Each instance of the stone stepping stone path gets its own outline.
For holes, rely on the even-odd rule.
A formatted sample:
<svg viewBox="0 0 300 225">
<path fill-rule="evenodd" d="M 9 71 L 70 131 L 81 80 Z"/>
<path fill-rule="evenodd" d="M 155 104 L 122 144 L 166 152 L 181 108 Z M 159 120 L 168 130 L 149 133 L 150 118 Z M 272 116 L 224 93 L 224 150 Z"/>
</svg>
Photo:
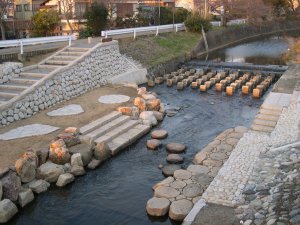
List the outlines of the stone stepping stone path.
<svg viewBox="0 0 300 225">
<path fill-rule="evenodd" d="M 150 139 L 152 140 L 147 140 L 147 143 L 146 144 L 148 149 L 155 150 L 161 146 L 162 146 L 162 144 L 160 140 L 154 139 Z"/>
<path fill-rule="evenodd" d="M 49 126 L 51 125 L 35 124 L 30 124 L 32 125 L 28 125 L 16 128 L 9 131 L 0 135 L 0 140 L 12 140 L 14 139 L 27 137 L 45 135 L 43 134 L 48 134 L 55 131 L 59 129 L 59 127 Z"/>
<path fill-rule="evenodd" d="M 178 143 L 170 143 L 168 144 L 167 144 L 166 148 L 169 153 L 175 153 L 173 154 L 183 153 L 185 151 L 186 147 L 185 145 Z"/>
<path fill-rule="evenodd" d="M 62 116 L 77 115 L 84 112 L 83 108 L 80 105 L 76 104 L 72 104 L 65 106 L 61 108 L 57 109 L 47 113 L 47 115 L 53 117 L 58 116 Z"/>
<path fill-rule="evenodd" d="M 166 176 L 173 176 L 174 172 L 177 170 L 181 169 L 181 166 L 179 165 L 169 164 L 171 165 L 165 165 L 162 170 L 162 173 Z"/>
<path fill-rule="evenodd" d="M 164 130 L 155 130 L 151 132 L 151 137 L 154 139 L 163 139 L 167 137 L 168 136 L 168 132 Z"/>
<path fill-rule="evenodd" d="M 103 95 L 105 96 L 101 96 L 98 100 L 100 103 L 107 104 L 117 104 L 127 102 L 130 100 L 130 97 L 125 95 Z"/>
<path fill-rule="evenodd" d="M 169 216 L 170 218 L 177 221 L 181 221 L 184 220 L 184 219 L 191 210 L 193 207 L 193 203 L 190 201 L 186 199 L 182 199 L 177 201 L 172 202 L 171 207 L 170 205 Z"/>
<path fill-rule="evenodd" d="M 181 155 L 177 154 L 170 154 L 168 155 L 166 160 L 170 163 L 173 164 L 181 163 L 185 160 L 184 159 Z"/>
<path fill-rule="evenodd" d="M 146 208 L 147 209 L 147 213 L 152 216 L 163 216 L 167 214 L 169 210 L 170 202 L 167 198 L 160 198 L 154 197 L 149 200 L 148 200 Z"/>
</svg>

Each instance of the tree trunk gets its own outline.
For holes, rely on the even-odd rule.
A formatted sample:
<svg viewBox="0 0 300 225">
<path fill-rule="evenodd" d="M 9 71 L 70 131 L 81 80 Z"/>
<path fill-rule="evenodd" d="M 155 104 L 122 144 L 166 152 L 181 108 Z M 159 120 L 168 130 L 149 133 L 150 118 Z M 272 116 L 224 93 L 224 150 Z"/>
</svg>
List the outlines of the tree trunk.
<svg viewBox="0 0 300 225">
<path fill-rule="evenodd" d="M 70 18 L 66 18 L 67 23 L 71 31 L 71 34 L 73 34 L 73 27 L 72 27 L 70 22 L 69 19 Z"/>
<path fill-rule="evenodd" d="M 5 27 L 2 20 L 0 18 L 0 26 L 1 32 L 2 40 L 6 40 L 5 33 Z"/>
</svg>

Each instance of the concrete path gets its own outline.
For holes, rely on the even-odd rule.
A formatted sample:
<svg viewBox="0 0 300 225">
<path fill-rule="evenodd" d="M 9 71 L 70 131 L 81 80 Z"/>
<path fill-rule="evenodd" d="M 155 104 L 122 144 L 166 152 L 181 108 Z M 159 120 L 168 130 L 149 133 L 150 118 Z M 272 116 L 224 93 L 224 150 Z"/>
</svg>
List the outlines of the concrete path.
<svg viewBox="0 0 300 225">
<path fill-rule="evenodd" d="M 76 104 L 72 104 L 65 106 L 61 108 L 57 109 L 47 113 L 48 116 L 62 116 L 77 115 L 84 112 L 83 108 L 80 105 Z"/>
</svg>

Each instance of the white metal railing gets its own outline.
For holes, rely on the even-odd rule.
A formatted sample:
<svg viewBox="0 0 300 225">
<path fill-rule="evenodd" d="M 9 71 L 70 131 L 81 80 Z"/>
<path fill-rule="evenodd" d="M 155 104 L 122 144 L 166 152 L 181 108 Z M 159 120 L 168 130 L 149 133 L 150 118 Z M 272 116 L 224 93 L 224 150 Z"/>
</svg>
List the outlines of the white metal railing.
<svg viewBox="0 0 300 225">
<path fill-rule="evenodd" d="M 140 27 L 134 28 L 118 29 L 114 30 L 110 30 L 102 31 L 101 34 L 102 37 L 114 36 L 128 34 L 133 34 L 133 36 L 135 39 L 138 33 L 156 32 L 156 35 L 160 34 L 159 33 L 159 31 L 165 31 L 167 30 L 174 29 L 175 32 L 186 29 L 184 23 L 180 23 L 178 24 L 172 24 L 156 26 Z"/>
<path fill-rule="evenodd" d="M 234 19 L 236 20 L 231 20 L 227 22 L 227 26 L 237 25 L 244 24 L 246 23 L 246 19 Z M 212 21 L 210 22 L 212 26 L 216 26 L 221 27 L 222 25 L 220 21 Z"/>
<path fill-rule="evenodd" d="M 76 38 L 74 35 L 70 35 L 68 36 L 56 36 L 48 37 L 32 38 L 20 39 L 12 40 L 8 40 L 0 41 L 0 48 L 15 47 L 20 47 L 20 54 L 23 54 L 24 52 L 24 46 L 32 45 L 41 44 L 51 43 L 68 41 L 70 47 L 72 40 L 76 40 Z"/>
</svg>

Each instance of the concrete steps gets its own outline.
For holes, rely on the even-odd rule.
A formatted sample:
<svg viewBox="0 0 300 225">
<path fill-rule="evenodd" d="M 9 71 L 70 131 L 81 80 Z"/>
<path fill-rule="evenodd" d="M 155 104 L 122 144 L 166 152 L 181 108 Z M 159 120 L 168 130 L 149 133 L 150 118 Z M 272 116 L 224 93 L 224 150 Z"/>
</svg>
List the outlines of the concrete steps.
<svg viewBox="0 0 300 225">
<path fill-rule="evenodd" d="M 274 130 L 274 127 L 265 126 L 253 124 L 251 128 L 252 130 L 261 132 L 270 133 Z"/>
<path fill-rule="evenodd" d="M 42 78 L 46 76 L 48 74 L 42 73 L 38 73 L 26 72 L 22 72 L 19 77 L 29 77 Z"/>
<path fill-rule="evenodd" d="M 67 60 L 69 61 L 63 60 L 65 61 L 61 60 L 49 60 L 44 63 L 47 65 L 58 65 L 63 66 L 67 65 L 71 62 L 73 61 Z"/>
<path fill-rule="evenodd" d="M 80 133 L 82 134 L 81 139 L 84 142 L 93 145 L 94 143 L 97 144 L 103 143 L 107 144 L 112 155 L 116 154 L 121 150 L 133 143 L 139 138 L 149 132 L 151 128 L 148 126 L 139 124 L 139 121 L 130 119 L 131 118 L 120 113 L 115 111 L 94 121 L 86 125 L 80 129 Z"/>
</svg>

